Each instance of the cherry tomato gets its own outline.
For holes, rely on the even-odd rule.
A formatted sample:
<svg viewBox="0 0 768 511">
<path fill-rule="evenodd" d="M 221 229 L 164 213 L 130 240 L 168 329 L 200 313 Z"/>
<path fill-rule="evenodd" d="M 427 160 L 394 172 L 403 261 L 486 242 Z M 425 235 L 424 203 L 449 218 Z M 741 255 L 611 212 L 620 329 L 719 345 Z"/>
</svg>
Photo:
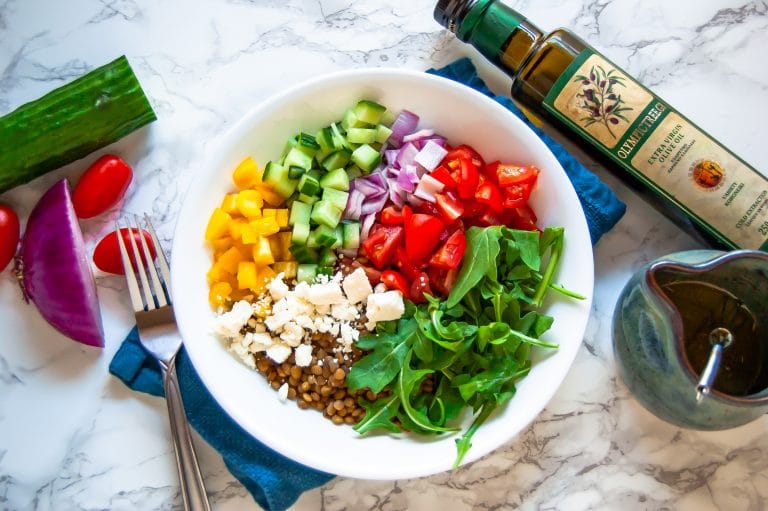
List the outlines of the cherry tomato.
<svg viewBox="0 0 768 511">
<path fill-rule="evenodd" d="M 384 270 L 381 275 L 381 282 L 390 290 L 397 290 L 402 293 L 403 297 L 408 298 L 410 295 L 410 284 L 406 278 L 402 274 L 397 271 L 391 270 Z"/>
<path fill-rule="evenodd" d="M 448 192 L 444 193 L 435 194 L 436 206 L 443 221 L 449 224 L 461 217 L 464 212 L 464 206 L 452 192 Z"/>
<path fill-rule="evenodd" d="M 460 197 L 464 199 L 473 197 L 479 184 L 480 175 L 477 167 L 470 158 L 464 157 L 459 157 L 459 167 L 456 174 L 453 177 L 458 183 L 457 189 Z"/>
<path fill-rule="evenodd" d="M 417 263 L 429 257 L 439 241 L 441 235 L 445 229 L 445 225 L 435 216 L 419 213 L 412 215 L 405 227 L 405 246 L 408 257 L 413 261 Z"/>
<path fill-rule="evenodd" d="M 374 229 L 366 240 L 362 243 L 361 247 L 369 260 L 376 268 L 381 270 L 387 265 L 394 261 L 395 252 L 403 235 L 403 226 L 389 226 L 379 225 L 377 229 Z"/>
<path fill-rule="evenodd" d="M 450 270 L 447 270 L 434 267 L 430 267 L 428 273 L 430 286 L 434 287 L 435 290 L 445 296 L 449 295 L 456 281 L 458 275 L 459 269 L 458 267 Z"/>
<path fill-rule="evenodd" d="M 421 269 L 411 261 L 406 252 L 404 247 L 400 246 L 396 248 L 395 264 L 403 275 L 410 280 L 416 279 L 421 272 Z"/>
<path fill-rule="evenodd" d="M 415 303 L 422 303 L 426 302 L 426 298 L 424 297 L 424 293 L 434 295 L 430 286 L 430 282 L 427 273 L 421 272 L 411 284 L 410 295 L 411 300 Z"/>
<path fill-rule="evenodd" d="M 502 203 L 502 195 L 497 186 L 489 180 L 482 183 L 477 189 L 474 197 L 477 202 L 487 205 L 489 208 L 495 212 L 501 212 L 503 208 Z"/>
<path fill-rule="evenodd" d="M 431 172 L 430 176 L 441 182 L 445 187 L 445 189 L 451 189 L 455 188 L 457 183 L 453 179 L 449 171 L 444 165 L 440 165 Z"/>
<path fill-rule="evenodd" d="M 456 229 L 448 238 L 430 260 L 430 266 L 448 270 L 456 268 L 460 265 L 466 249 L 466 237 L 463 231 Z"/>
<path fill-rule="evenodd" d="M 496 168 L 496 173 L 498 184 L 503 187 L 511 185 L 528 184 L 533 184 L 537 178 L 540 169 L 532 165 L 523 167 L 519 166 L 503 164 L 499 164 Z"/>
<path fill-rule="evenodd" d="M 14 211 L 8 206 L 0 204 L 0 271 L 3 271 L 13 258 L 16 252 L 20 236 L 20 225 L 18 217 Z"/>
<path fill-rule="evenodd" d="M 101 270 L 105 272 L 124 275 L 125 273 L 121 257 L 120 249 L 117 238 L 117 231 L 112 231 L 102 238 L 96 246 L 94 251 L 93 258 L 95 265 Z M 136 261 L 133 255 L 133 251 L 131 243 L 131 238 L 133 238 L 140 253 L 143 265 L 146 266 L 147 262 L 143 250 L 138 229 L 133 229 L 121 228 L 120 233 L 125 245 L 133 267 L 136 268 Z M 154 260 L 156 256 L 156 252 L 150 235 L 146 230 L 141 230 L 141 236 L 143 236 L 147 244 L 152 259 Z"/>
<path fill-rule="evenodd" d="M 538 229 L 536 225 L 537 217 L 529 205 L 524 205 L 513 210 L 512 211 L 516 214 L 507 225 L 515 229 L 528 230 L 536 230 Z"/>
<path fill-rule="evenodd" d="M 388 206 L 381 211 L 380 220 L 382 224 L 389 225 L 397 225 L 403 223 L 403 213 L 397 209 L 393 206 Z"/>
<path fill-rule="evenodd" d="M 531 193 L 531 184 L 527 183 L 521 183 L 523 184 L 510 185 L 503 188 L 503 195 L 502 204 L 505 209 L 512 209 L 521 207 L 527 203 Z"/>
<path fill-rule="evenodd" d="M 79 218 L 91 218 L 101 214 L 110 209 L 122 199 L 132 179 L 133 173 L 131 167 L 116 155 L 104 155 L 95 161 L 83 174 L 73 191 L 72 198 L 75 211 Z"/>
</svg>

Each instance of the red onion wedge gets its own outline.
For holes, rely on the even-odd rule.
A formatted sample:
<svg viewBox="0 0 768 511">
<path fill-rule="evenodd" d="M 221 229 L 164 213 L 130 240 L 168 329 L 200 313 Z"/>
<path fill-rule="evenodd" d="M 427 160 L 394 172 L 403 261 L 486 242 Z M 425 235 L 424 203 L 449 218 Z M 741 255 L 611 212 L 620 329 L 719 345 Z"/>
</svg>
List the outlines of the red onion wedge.
<svg viewBox="0 0 768 511">
<path fill-rule="evenodd" d="M 20 249 L 21 284 L 26 297 L 34 303 L 45 320 L 63 334 L 83 344 L 100 347 L 104 347 L 104 336 L 94 279 L 85 249 L 82 235 L 72 203 L 68 182 L 64 178 L 51 187 L 42 197 L 30 214 Z"/>
</svg>

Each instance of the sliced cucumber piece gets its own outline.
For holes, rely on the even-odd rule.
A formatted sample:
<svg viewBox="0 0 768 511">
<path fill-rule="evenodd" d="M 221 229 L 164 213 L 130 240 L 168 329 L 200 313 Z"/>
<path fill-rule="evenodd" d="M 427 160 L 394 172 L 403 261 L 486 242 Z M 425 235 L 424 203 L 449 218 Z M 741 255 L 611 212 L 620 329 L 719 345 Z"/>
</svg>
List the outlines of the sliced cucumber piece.
<svg viewBox="0 0 768 511">
<path fill-rule="evenodd" d="M 380 121 L 382 116 L 386 110 L 384 106 L 369 100 L 362 100 L 358 102 L 354 108 L 354 113 L 357 119 L 369 124 L 374 125 L 378 124 Z"/>
<path fill-rule="evenodd" d="M 316 250 L 310 248 L 303 244 L 292 244 L 289 250 L 296 260 L 297 262 L 305 264 L 308 263 L 316 263 L 318 259 L 318 255 Z"/>
<path fill-rule="evenodd" d="M 263 182 L 269 184 L 275 192 L 284 198 L 287 198 L 291 196 L 295 190 L 299 180 L 289 178 L 287 167 L 271 160 L 266 166 L 262 178 Z"/>
<path fill-rule="evenodd" d="M 310 227 L 308 223 L 297 222 L 293 226 L 291 241 L 294 244 L 303 246 L 306 242 L 309 236 L 310 231 Z"/>
<path fill-rule="evenodd" d="M 319 199 L 318 195 L 313 195 L 299 194 L 297 198 L 299 200 L 307 204 L 311 205 L 318 201 Z"/>
<path fill-rule="evenodd" d="M 336 241 L 336 232 L 335 228 L 331 228 L 326 225 L 320 225 L 313 231 L 317 244 L 322 247 L 331 247 Z"/>
<path fill-rule="evenodd" d="M 312 221 L 320 225 L 326 225 L 327 227 L 334 228 L 340 221 L 343 210 L 330 201 L 324 200 L 320 200 L 313 205 L 311 216 Z"/>
<path fill-rule="evenodd" d="M 296 145 L 295 147 L 311 157 L 315 155 L 315 153 L 321 148 L 314 136 L 302 132 L 297 135 L 296 140 Z"/>
<path fill-rule="evenodd" d="M 290 166 L 288 169 L 288 177 L 291 179 L 298 179 L 304 174 L 306 170 L 302 167 L 296 166 Z"/>
<path fill-rule="evenodd" d="M 308 238 L 306 242 L 306 246 L 309 248 L 317 248 L 321 246 L 318 241 L 317 233 L 317 229 L 310 231 Z"/>
<path fill-rule="evenodd" d="M 301 178 L 299 181 L 297 189 L 300 194 L 312 196 L 319 195 L 320 190 L 321 186 L 320 182 L 317 177 L 317 173 L 313 173 L 313 171 L 310 171 L 301 176 Z"/>
<path fill-rule="evenodd" d="M 293 147 L 288 153 L 283 161 L 283 165 L 288 167 L 297 166 L 309 171 L 312 167 L 313 156 L 307 154 L 297 147 Z"/>
<path fill-rule="evenodd" d="M 325 275 L 331 278 L 334 274 L 334 270 L 333 266 L 320 266 L 318 265 L 317 271 L 317 275 Z"/>
<path fill-rule="evenodd" d="M 365 127 L 367 123 L 358 119 L 354 111 L 351 109 L 346 111 L 344 116 L 341 122 L 342 127 L 347 131 L 347 136 L 350 129 L 353 128 Z"/>
<path fill-rule="evenodd" d="M 337 168 L 327 173 L 320 179 L 319 184 L 324 189 L 330 188 L 342 191 L 348 191 L 350 182 L 347 173 L 344 168 Z M 301 190 L 301 185 L 299 185 L 299 189 Z"/>
<path fill-rule="evenodd" d="M 347 138 L 350 143 L 357 144 L 370 144 L 377 141 L 378 130 L 370 128 L 349 128 L 347 131 Z"/>
<path fill-rule="evenodd" d="M 341 210 L 343 211 L 346 207 L 347 201 L 348 201 L 349 193 L 345 191 L 337 190 L 333 188 L 323 188 L 322 201 L 326 201 L 331 203 Z"/>
<path fill-rule="evenodd" d="M 327 248 L 320 252 L 318 262 L 319 266 L 329 267 L 333 267 L 336 263 L 337 257 L 333 249 Z"/>
<path fill-rule="evenodd" d="M 322 161 L 322 167 L 327 171 L 346 166 L 350 159 L 353 153 L 348 149 L 344 148 L 339 150 L 332 153 Z"/>
<path fill-rule="evenodd" d="M 363 144 L 354 151 L 351 156 L 351 160 L 363 170 L 363 171 L 368 172 L 372 171 L 379 163 L 381 159 L 380 153 L 370 145 L 367 144 Z"/>
<path fill-rule="evenodd" d="M 294 201 L 291 206 L 291 209 L 289 217 L 289 225 L 294 225 L 297 223 L 301 223 L 309 225 L 310 221 L 311 209 L 311 205 L 308 204 L 301 201 Z"/>
<path fill-rule="evenodd" d="M 341 224 L 338 224 L 335 229 L 335 240 L 333 244 L 329 247 L 334 250 L 341 248 L 343 243 L 343 232 Z"/>
<path fill-rule="evenodd" d="M 341 224 L 343 237 L 342 247 L 345 249 L 357 249 L 360 245 L 360 222 L 349 221 Z"/>
<path fill-rule="evenodd" d="M 310 284 L 314 281 L 317 275 L 318 264 L 299 264 L 297 270 L 297 274 L 296 279 L 300 282 L 304 282 Z"/>
<path fill-rule="evenodd" d="M 349 148 L 349 144 L 345 136 L 345 131 L 343 131 L 343 126 L 339 123 L 335 123 L 330 126 L 331 129 L 333 142 L 336 149 Z"/>
<path fill-rule="evenodd" d="M 393 131 L 388 127 L 382 124 L 379 124 L 376 129 L 376 137 L 375 141 L 382 144 L 386 142 L 391 135 Z"/>
</svg>

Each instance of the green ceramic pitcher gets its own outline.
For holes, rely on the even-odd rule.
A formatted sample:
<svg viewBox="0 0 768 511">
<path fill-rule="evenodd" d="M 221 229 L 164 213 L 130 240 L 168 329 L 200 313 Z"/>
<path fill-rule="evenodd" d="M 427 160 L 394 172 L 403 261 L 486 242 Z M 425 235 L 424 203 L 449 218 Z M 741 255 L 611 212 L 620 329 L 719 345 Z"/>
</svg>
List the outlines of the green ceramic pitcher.
<svg viewBox="0 0 768 511">
<path fill-rule="evenodd" d="M 619 371 L 626 385 L 642 405 L 662 419 L 683 427 L 705 430 L 725 429 L 742 425 L 768 412 L 768 253 L 745 250 L 726 252 L 707 250 L 695 250 L 675 253 L 646 265 L 631 278 L 620 295 L 613 317 L 613 345 Z M 697 393 L 697 387 L 715 350 L 723 355 L 714 369 L 716 374 L 708 394 Z M 714 330 L 719 325 L 733 331 L 732 342 L 714 348 Z"/>
</svg>

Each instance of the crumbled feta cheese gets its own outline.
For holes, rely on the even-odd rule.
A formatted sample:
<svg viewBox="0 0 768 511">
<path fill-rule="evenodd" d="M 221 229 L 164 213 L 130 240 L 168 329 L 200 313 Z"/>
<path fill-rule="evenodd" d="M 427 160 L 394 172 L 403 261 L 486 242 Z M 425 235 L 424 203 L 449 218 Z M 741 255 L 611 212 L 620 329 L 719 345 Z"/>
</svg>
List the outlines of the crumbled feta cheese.
<svg viewBox="0 0 768 511">
<path fill-rule="evenodd" d="M 266 350 L 267 356 L 277 363 L 282 363 L 287 360 L 290 355 L 292 351 L 290 347 L 283 344 L 275 344 Z"/>
<path fill-rule="evenodd" d="M 314 324 L 313 320 L 309 315 L 305 314 L 301 314 L 294 318 L 294 322 L 301 327 L 307 329 L 312 329 Z"/>
<path fill-rule="evenodd" d="M 295 348 L 295 361 L 297 366 L 301 367 L 305 367 L 309 366 L 312 360 L 312 346 L 309 344 L 302 344 Z"/>
<path fill-rule="evenodd" d="M 373 291 L 375 292 L 373 293 L 382 293 L 386 291 L 387 289 L 386 285 L 382 283 L 380 283 L 376 285 Z"/>
<path fill-rule="evenodd" d="M 279 400 L 282 401 L 286 401 L 288 396 L 288 392 L 289 388 L 287 383 L 283 383 L 277 391 Z"/>
<path fill-rule="evenodd" d="M 336 304 L 331 307 L 331 315 L 338 320 L 343 321 L 352 321 L 359 318 L 359 313 L 356 307 L 348 303 L 342 303 L 340 304 Z"/>
<path fill-rule="evenodd" d="M 283 280 L 285 274 L 281 272 L 272 280 L 268 286 L 268 289 L 273 300 L 276 301 L 280 300 L 289 294 L 289 289 Z"/>
<path fill-rule="evenodd" d="M 340 339 L 342 343 L 343 347 L 343 351 L 350 351 L 353 344 L 359 337 L 359 331 L 347 323 L 342 323 L 340 326 Z"/>
<path fill-rule="evenodd" d="M 295 347 L 300 345 L 305 333 L 303 328 L 292 321 L 286 324 L 283 328 L 280 338 L 289 346 Z"/>
<path fill-rule="evenodd" d="M 373 291 L 365 271 L 361 268 L 358 268 L 348 275 L 346 277 L 343 281 L 342 286 L 348 300 L 351 304 L 356 304 L 365 300 Z"/>
<path fill-rule="evenodd" d="M 295 287 L 293 291 L 293 295 L 299 298 L 306 300 L 308 299 L 310 286 L 304 281 L 298 283 Z"/>
<path fill-rule="evenodd" d="M 377 322 L 398 319 L 404 314 L 404 303 L 401 293 L 394 291 L 387 291 L 387 292 L 371 294 L 368 297 L 366 309 L 366 314 L 368 321 L 365 326 L 368 330 L 372 330 L 375 326 Z"/>
<path fill-rule="evenodd" d="M 341 287 L 335 282 L 327 282 L 329 283 L 317 284 L 310 286 L 308 297 L 309 302 L 315 305 L 330 305 L 343 302 L 344 298 Z"/>
<path fill-rule="evenodd" d="M 255 333 L 247 332 L 243 342 L 251 353 L 263 352 L 273 344 L 270 334 L 258 332 Z"/>
<path fill-rule="evenodd" d="M 221 337 L 225 339 L 230 339 L 239 337 L 239 332 L 248 322 L 253 312 L 251 305 L 246 300 L 242 300 L 235 303 L 230 311 L 220 315 L 217 319 L 215 331 Z"/>
</svg>

